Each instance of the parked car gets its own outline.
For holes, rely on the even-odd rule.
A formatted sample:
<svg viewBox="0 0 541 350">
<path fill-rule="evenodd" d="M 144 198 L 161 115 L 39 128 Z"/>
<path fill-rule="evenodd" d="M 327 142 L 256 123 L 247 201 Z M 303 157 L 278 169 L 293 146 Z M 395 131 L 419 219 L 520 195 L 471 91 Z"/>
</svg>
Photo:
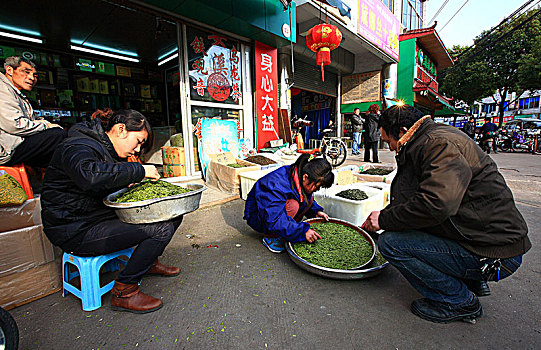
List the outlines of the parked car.
<svg viewBox="0 0 541 350">
<path fill-rule="evenodd" d="M 503 126 L 501 131 L 506 133 L 521 132 L 525 132 L 528 134 L 535 134 L 541 132 L 541 120 L 533 118 L 523 118 L 521 119 L 514 119 L 508 122 Z"/>
</svg>

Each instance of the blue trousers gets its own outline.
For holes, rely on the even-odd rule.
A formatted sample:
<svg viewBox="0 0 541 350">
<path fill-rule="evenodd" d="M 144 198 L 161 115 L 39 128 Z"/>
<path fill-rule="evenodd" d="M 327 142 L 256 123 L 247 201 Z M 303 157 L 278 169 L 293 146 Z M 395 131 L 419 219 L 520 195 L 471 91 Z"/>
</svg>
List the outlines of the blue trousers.
<svg viewBox="0 0 541 350">
<path fill-rule="evenodd" d="M 429 299 L 456 305 L 470 303 L 472 295 L 463 280 L 488 280 L 487 274 L 482 273 L 481 269 L 486 261 L 481 261 L 483 258 L 466 250 L 455 241 L 439 237 L 419 231 L 390 232 L 386 231 L 378 239 L 378 247 L 381 253 L 409 282 L 420 294 Z M 499 280 L 508 277 L 522 264 L 522 254 L 513 258 L 501 259 L 502 265 L 499 275 Z M 496 275 L 490 280 L 498 280 Z M 495 260 L 489 258 L 489 262 Z"/>
<path fill-rule="evenodd" d="M 359 132 L 353 132 L 353 140 L 352 149 L 352 153 L 356 154 L 359 153 L 359 146 L 361 143 L 361 133 Z"/>
</svg>

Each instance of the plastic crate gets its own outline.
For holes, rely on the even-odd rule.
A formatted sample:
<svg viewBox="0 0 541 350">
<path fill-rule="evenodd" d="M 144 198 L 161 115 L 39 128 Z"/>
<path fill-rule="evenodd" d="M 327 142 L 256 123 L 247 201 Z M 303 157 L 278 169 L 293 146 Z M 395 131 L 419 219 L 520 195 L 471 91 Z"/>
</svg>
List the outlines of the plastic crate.
<svg viewBox="0 0 541 350">
<path fill-rule="evenodd" d="M 383 191 L 379 189 L 367 186 L 361 183 L 353 183 L 355 184 L 340 186 L 333 186 L 328 189 L 323 189 L 314 193 L 314 197 L 317 203 L 322 206 L 324 210 L 330 217 L 345 220 L 358 226 L 362 225 L 368 216 L 373 211 L 377 211 L 383 209 L 384 197 Z M 351 200 L 337 196 L 335 194 L 348 189 L 359 189 L 363 191 L 367 194 L 368 198 L 364 200 L 360 201 Z"/>
<path fill-rule="evenodd" d="M 241 194 L 241 199 L 246 200 L 249 193 L 257 181 L 258 180 L 267 174 L 277 169 L 277 167 L 272 168 L 268 168 L 264 170 L 261 170 L 245 172 L 239 174 L 240 178 Z"/>
</svg>

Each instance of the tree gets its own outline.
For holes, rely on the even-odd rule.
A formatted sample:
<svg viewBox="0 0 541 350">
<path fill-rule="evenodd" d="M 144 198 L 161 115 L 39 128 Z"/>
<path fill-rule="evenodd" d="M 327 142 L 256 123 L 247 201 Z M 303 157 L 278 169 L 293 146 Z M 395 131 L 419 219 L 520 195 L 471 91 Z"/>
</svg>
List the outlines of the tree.
<svg viewBox="0 0 541 350">
<path fill-rule="evenodd" d="M 538 74 L 534 76 L 534 72 L 540 73 L 536 69 L 539 65 L 539 54 L 541 39 L 541 9 L 534 9 L 509 19 L 495 30 L 486 31 L 474 39 L 474 44 L 470 49 L 459 46 L 454 46 L 451 54 L 457 58 L 455 64 L 440 74 L 442 92 L 471 104 L 475 101 L 487 96 L 492 96 L 499 107 L 499 122 L 501 126 L 508 93 L 515 92 L 520 96 L 525 90 L 535 90 L 541 88 Z"/>
</svg>

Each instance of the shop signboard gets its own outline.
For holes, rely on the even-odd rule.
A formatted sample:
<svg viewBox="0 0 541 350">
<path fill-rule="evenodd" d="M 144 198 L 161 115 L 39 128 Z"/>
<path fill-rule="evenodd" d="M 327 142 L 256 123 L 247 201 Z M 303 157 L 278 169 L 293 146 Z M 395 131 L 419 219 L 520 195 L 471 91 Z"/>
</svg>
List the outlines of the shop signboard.
<svg viewBox="0 0 541 350">
<path fill-rule="evenodd" d="M 387 7 L 379 0 L 359 0 L 359 8 L 358 33 L 372 43 L 381 49 L 390 56 L 398 61 L 399 55 L 399 31 L 400 25 L 399 21 Z"/>
<path fill-rule="evenodd" d="M 187 31 L 188 43 L 188 65 L 190 81 L 190 96 L 192 100 L 239 105 L 242 97 L 242 74 L 241 55 L 239 51 L 240 45 L 238 42 L 227 37 L 189 27 Z"/>
<path fill-rule="evenodd" d="M 257 142 L 257 149 L 264 148 L 268 146 L 269 141 L 279 139 L 277 130 L 278 124 L 278 78 L 277 49 L 271 47 L 263 44 L 256 41 L 255 50 L 255 74 L 256 88 Z"/>
<path fill-rule="evenodd" d="M 374 71 L 372 72 L 368 72 L 350 75 L 342 78 L 342 104 L 357 103 L 379 101 L 381 98 L 381 71 Z"/>
</svg>

